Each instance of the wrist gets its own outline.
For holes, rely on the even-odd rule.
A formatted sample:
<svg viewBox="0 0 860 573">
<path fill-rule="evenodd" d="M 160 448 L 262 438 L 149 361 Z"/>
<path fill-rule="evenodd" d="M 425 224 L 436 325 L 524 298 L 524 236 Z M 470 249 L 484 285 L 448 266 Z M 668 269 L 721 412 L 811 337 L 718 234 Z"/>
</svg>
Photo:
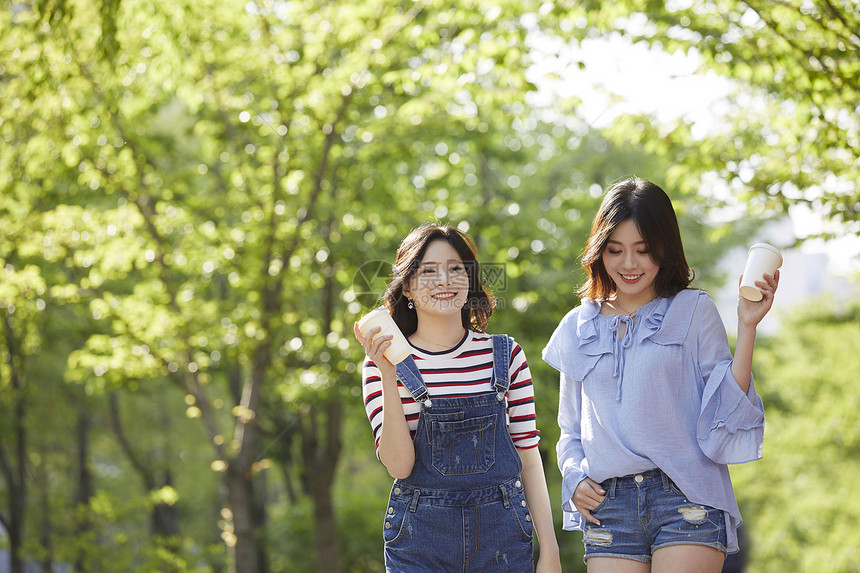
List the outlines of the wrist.
<svg viewBox="0 0 860 573">
<path fill-rule="evenodd" d="M 554 560 L 560 558 L 560 553 L 559 548 L 557 543 L 553 543 L 543 544 L 539 542 L 539 559 L 545 558 Z"/>
</svg>

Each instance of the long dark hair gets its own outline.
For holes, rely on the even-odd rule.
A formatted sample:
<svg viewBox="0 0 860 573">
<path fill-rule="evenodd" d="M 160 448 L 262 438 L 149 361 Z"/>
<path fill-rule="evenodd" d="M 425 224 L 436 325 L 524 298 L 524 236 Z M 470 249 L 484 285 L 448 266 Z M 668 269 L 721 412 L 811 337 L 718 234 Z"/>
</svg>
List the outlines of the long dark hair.
<svg viewBox="0 0 860 573">
<path fill-rule="evenodd" d="M 414 229 L 404 238 L 398 249 L 391 279 L 383 296 L 384 303 L 404 335 L 409 336 L 417 330 L 417 318 L 416 311 L 407 307 L 408 302 L 403 293 L 403 288 L 411 279 L 419 267 L 429 243 L 435 240 L 446 240 L 457 252 L 464 264 L 469 278 L 468 300 L 461 310 L 462 323 L 465 328 L 483 332 L 494 309 L 495 301 L 492 295 L 482 284 L 480 266 L 474 241 L 467 235 L 454 227 L 428 224 Z"/>
<path fill-rule="evenodd" d="M 610 237 L 620 223 L 627 220 L 633 220 L 648 246 L 650 257 L 660 268 L 654 283 L 654 288 L 658 296 L 671 296 L 688 287 L 694 278 L 694 273 L 687 263 L 684 252 L 677 219 L 670 199 L 663 189 L 651 182 L 635 176 L 612 185 L 606 193 L 593 222 L 582 260 L 582 266 L 588 277 L 586 282 L 578 291 L 579 296 L 595 300 L 607 300 L 616 289 L 603 264 L 602 256 Z"/>
</svg>

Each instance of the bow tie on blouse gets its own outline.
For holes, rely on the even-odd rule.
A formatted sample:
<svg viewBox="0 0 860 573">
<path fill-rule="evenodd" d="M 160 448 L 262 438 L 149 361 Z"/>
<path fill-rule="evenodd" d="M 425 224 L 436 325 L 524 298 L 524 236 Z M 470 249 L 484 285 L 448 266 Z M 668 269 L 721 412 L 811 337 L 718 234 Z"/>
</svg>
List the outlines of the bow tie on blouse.
<svg viewBox="0 0 860 573">
<path fill-rule="evenodd" d="M 632 345 L 633 339 L 633 333 L 636 323 L 636 316 L 616 315 L 610 319 L 609 325 L 613 341 L 613 347 L 612 351 L 615 361 L 613 374 L 617 379 L 617 387 L 616 400 L 620 401 L 622 397 L 622 385 L 625 361 L 625 354 L 624 349 L 628 348 Z M 624 337 L 619 339 L 618 332 L 622 323 L 626 324 Z"/>
</svg>

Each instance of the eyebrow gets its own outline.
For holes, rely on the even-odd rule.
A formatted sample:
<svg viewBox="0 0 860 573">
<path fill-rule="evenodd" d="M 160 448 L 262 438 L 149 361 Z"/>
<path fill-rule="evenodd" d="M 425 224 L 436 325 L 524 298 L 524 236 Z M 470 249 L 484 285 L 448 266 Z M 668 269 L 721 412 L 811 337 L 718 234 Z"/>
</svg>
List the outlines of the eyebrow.
<svg viewBox="0 0 860 573">
<path fill-rule="evenodd" d="M 419 263 L 419 268 L 426 265 L 439 265 L 462 264 L 466 263 L 462 261 L 457 259 L 450 259 L 442 261 L 428 261 Z"/>
<path fill-rule="evenodd" d="M 609 238 L 608 243 L 623 245 L 623 243 L 619 241 L 610 239 Z M 632 243 L 635 245 L 643 244 L 647 244 L 647 241 L 643 240 Z"/>
</svg>

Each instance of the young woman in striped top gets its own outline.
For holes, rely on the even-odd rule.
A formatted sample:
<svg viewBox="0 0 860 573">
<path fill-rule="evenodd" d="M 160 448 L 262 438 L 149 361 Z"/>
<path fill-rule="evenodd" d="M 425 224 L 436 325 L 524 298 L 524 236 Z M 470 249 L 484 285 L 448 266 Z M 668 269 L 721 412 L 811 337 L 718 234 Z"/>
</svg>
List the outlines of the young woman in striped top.
<svg viewBox="0 0 860 573">
<path fill-rule="evenodd" d="M 384 296 L 385 304 L 414 349 L 411 356 L 395 367 L 383 355 L 392 337 L 375 335 L 378 329 L 363 337 L 356 326 L 355 333 L 367 352 L 363 373 L 363 398 L 376 443 L 377 455 L 394 480 L 385 516 L 384 529 L 386 572 L 442 571 L 533 571 L 532 536 L 536 533 L 541 548 L 537 572 L 561 571 L 546 483 L 539 453 L 532 381 L 523 349 L 508 337 L 483 333 L 494 308 L 493 298 L 482 286 L 474 241 L 454 227 L 426 225 L 413 230 L 400 245 L 390 283 Z"/>
</svg>

